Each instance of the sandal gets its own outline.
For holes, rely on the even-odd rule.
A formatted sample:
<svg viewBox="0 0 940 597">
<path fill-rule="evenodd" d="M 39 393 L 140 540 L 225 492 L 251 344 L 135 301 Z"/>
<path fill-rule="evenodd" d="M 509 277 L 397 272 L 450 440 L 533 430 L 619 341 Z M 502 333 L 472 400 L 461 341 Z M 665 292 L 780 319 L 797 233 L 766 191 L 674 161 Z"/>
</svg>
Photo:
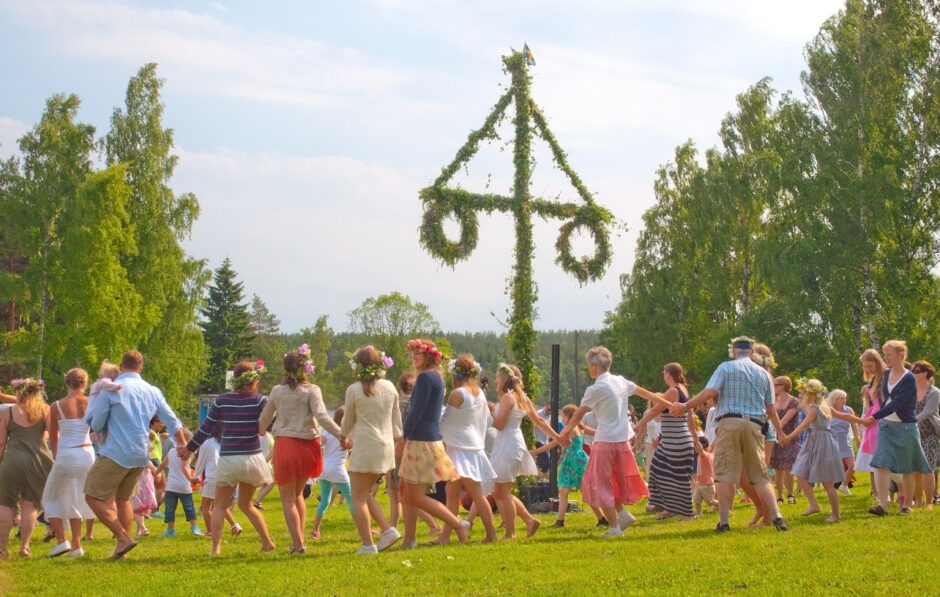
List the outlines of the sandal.
<svg viewBox="0 0 940 597">
<path fill-rule="evenodd" d="M 876 516 L 884 516 L 888 513 L 880 505 L 876 505 L 869 508 L 868 512 Z"/>
<path fill-rule="evenodd" d="M 795 504 L 796 502 L 796 500 L 794 496 L 792 495 L 788 495 L 787 498 L 787 503 L 790 504 Z"/>
<path fill-rule="evenodd" d="M 28 547 L 22 547 L 19 551 L 20 558 L 21 557 L 26 558 L 30 558 L 31 556 L 30 551 Z"/>
<path fill-rule="evenodd" d="M 902 514 L 909 514 L 913 511 L 911 507 L 909 507 L 905 506 L 905 507 L 900 508 L 899 513 Z"/>
</svg>

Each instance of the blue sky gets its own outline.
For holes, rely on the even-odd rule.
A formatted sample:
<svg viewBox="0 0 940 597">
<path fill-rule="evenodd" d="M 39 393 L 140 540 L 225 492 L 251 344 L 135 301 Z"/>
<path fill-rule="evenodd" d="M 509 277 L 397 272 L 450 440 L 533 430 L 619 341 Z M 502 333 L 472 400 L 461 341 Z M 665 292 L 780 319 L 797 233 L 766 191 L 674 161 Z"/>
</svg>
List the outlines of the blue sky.
<svg viewBox="0 0 940 597">
<path fill-rule="evenodd" d="M 652 204 L 654 172 L 688 138 L 702 150 L 715 145 L 721 118 L 734 108 L 735 96 L 766 75 L 778 90 L 800 91 L 799 74 L 805 67 L 802 48 L 843 4 L 834 0 L 752 1 L 460 1 L 388 0 L 333 2 L 177 2 L 0 0 L 0 158 L 16 152 L 16 140 L 39 120 L 46 98 L 57 92 L 76 93 L 83 100 L 79 118 L 106 133 L 113 108 L 122 105 L 128 80 L 145 62 L 157 62 L 164 80 L 165 125 L 174 129 L 179 164 L 172 182 L 175 192 L 195 192 L 203 210 L 184 248 L 214 268 L 228 255 L 250 295 L 256 292 L 281 320 L 284 331 L 296 331 L 325 313 L 335 330 L 346 328 L 346 313 L 368 297 L 397 290 L 427 304 L 446 331 L 498 330 L 510 303 L 504 291 L 512 266 L 512 224 L 506 215 L 481 216 L 480 243 L 468 261 L 451 270 L 422 252 L 416 236 L 422 210 L 417 195 L 449 163 L 471 129 L 478 128 L 507 83 L 499 57 L 527 41 L 536 56 L 532 92 L 575 169 L 598 200 L 630 229 L 613 240 L 615 255 L 603 280 L 581 287 L 553 263 L 559 222 L 536 222 L 535 276 L 540 290 L 538 329 L 596 328 L 620 299 L 619 277 L 630 270 L 642 213 Z M 511 185 L 509 154 L 498 143 L 484 148 L 456 182 L 467 188 L 507 193 Z M 574 200 L 544 148 L 535 145 L 534 194 Z M 588 253 L 590 246 L 583 238 L 574 247 Z"/>
</svg>

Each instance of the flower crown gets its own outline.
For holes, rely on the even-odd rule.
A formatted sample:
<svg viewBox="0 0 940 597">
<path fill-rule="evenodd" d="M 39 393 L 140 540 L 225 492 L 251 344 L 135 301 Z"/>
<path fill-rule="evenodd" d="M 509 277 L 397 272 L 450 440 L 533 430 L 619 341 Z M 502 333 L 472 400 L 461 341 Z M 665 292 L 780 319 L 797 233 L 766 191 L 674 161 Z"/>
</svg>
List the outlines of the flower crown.
<svg viewBox="0 0 940 597">
<path fill-rule="evenodd" d="M 730 358 L 735 358 L 735 349 L 741 349 L 745 348 L 752 349 L 755 342 L 755 340 L 747 336 L 740 336 L 732 339 L 728 347 L 728 353 Z M 742 346 L 735 346 L 740 344 Z M 748 346 L 744 346 L 746 343 Z"/>
<path fill-rule="evenodd" d="M 45 389 L 45 382 L 41 379 L 30 377 L 14 379 L 11 382 L 14 391 L 41 391 Z"/>
<path fill-rule="evenodd" d="M 497 370 L 501 372 L 505 375 L 511 380 L 515 382 L 519 382 L 520 381 L 513 370 L 509 364 L 503 363 L 502 362 L 498 364 Z"/>
<path fill-rule="evenodd" d="M 307 357 L 305 361 L 301 364 L 303 368 L 305 374 L 309 375 L 313 374 L 315 367 L 311 359 L 310 358 L 311 354 L 309 346 L 307 343 L 303 343 L 298 347 L 297 351 L 300 356 Z M 300 367 L 298 365 L 298 370 Z"/>
<path fill-rule="evenodd" d="M 245 371 L 238 376 L 233 378 L 233 389 L 239 389 L 250 386 L 253 382 L 261 377 L 267 370 L 262 360 L 258 360 L 253 368 Z"/>
<path fill-rule="evenodd" d="M 763 355 L 755 353 L 752 353 L 752 359 L 766 369 L 767 368 L 774 369 L 778 366 L 772 355 Z"/>
<path fill-rule="evenodd" d="M 475 360 L 469 369 L 458 367 L 456 359 L 454 359 L 449 361 L 448 368 L 449 373 L 458 379 L 462 379 L 466 377 L 474 378 L 478 376 L 482 373 L 482 367 Z"/>
<path fill-rule="evenodd" d="M 421 352 L 432 355 L 438 359 L 443 359 L 443 354 L 439 349 L 432 345 L 423 343 L 421 340 L 415 339 L 407 342 L 406 347 L 408 351 L 413 353 L 417 352 Z"/>
<path fill-rule="evenodd" d="M 379 361 L 370 365 L 364 365 L 356 360 L 354 356 L 350 358 L 349 363 L 350 366 L 360 380 L 371 380 L 377 378 L 383 378 L 386 374 L 386 370 L 394 365 L 394 360 L 382 351 L 377 351 L 380 357 Z M 374 345 L 368 345 L 358 350 L 353 354 L 357 354 L 359 350 L 370 349 L 374 349 Z"/>
<path fill-rule="evenodd" d="M 797 390 L 803 392 L 803 391 L 818 396 L 825 394 L 827 390 L 821 381 L 817 379 L 808 379 L 804 377 L 798 380 L 797 385 Z"/>
</svg>

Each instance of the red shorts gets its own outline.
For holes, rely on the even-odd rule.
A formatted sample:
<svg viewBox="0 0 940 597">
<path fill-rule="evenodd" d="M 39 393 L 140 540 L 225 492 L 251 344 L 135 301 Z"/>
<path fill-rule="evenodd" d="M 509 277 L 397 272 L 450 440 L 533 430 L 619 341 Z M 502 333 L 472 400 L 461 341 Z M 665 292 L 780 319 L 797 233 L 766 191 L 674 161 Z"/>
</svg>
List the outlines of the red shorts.
<svg viewBox="0 0 940 597">
<path fill-rule="evenodd" d="M 319 438 L 305 439 L 281 436 L 276 438 L 273 457 L 273 463 L 275 483 L 279 485 L 284 485 L 298 479 L 305 481 L 309 478 L 314 478 L 322 474 L 323 461 Z"/>
</svg>

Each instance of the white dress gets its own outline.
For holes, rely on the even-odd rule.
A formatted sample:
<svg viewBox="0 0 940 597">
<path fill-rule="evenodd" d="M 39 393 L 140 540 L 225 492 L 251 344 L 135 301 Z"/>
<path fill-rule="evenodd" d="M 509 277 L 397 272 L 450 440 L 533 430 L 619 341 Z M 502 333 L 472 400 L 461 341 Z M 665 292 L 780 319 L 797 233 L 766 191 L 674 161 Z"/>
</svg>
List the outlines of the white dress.
<svg viewBox="0 0 940 597">
<path fill-rule="evenodd" d="M 346 461 L 348 457 L 349 451 L 343 448 L 337 438 L 327 432 L 320 436 L 324 444 L 323 468 L 319 479 L 336 484 L 348 484 L 350 480 L 346 466 Z"/>
<path fill-rule="evenodd" d="M 503 483 L 514 482 L 517 476 L 536 476 L 538 472 L 535 462 L 528 450 L 520 427 L 521 422 L 526 415 L 525 411 L 513 406 L 503 429 L 499 431 L 494 446 L 491 462 L 496 474 L 496 482 Z M 496 418 L 499 418 L 499 410 L 502 406 L 501 402 L 496 408 Z"/>
<path fill-rule="evenodd" d="M 59 427 L 60 431 L 56 458 L 45 485 L 42 500 L 46 517 L 66 520 L 75 519 L 94 519 L 95 515 L 85 500 L 84 485 L 88 471 L 94 463 L 95 457 L 89 434 L 89 427 L 84 418 L 66 419 L 62 413 L 60 404 L 56 401 L 55 405 L 59 412 Z"/>
<path fill-rule="evenodd" d="M 481 390 L 476 397 L 472 395 L 464 388 L 458 388 L 464 399 L 460 407 L 446 406 L 440 425 L 440 432 L 446 448 L 446 453 L 453 463 L 460 477 L 480 482 L 486 482 L 496 478 L 496 474 L 485 452 L 485 436 L 491 417 L 485 397 Z"/>
</svg>

